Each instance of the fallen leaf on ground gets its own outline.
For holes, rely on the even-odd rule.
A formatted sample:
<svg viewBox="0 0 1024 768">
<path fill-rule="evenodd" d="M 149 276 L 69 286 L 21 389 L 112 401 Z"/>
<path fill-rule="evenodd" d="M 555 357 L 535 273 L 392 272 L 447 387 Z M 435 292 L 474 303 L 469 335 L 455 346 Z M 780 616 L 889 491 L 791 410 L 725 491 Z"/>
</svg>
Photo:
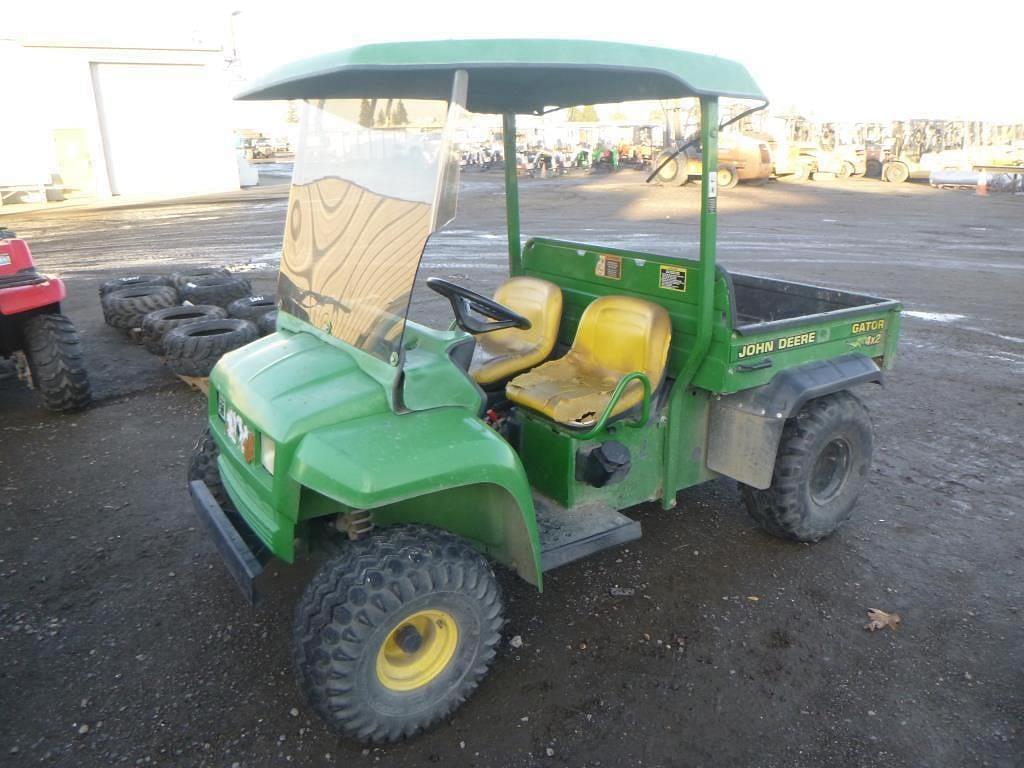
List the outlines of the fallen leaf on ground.
<svg viewBox="0 0 1024 768">
<path fill-rule="evenodd" d="M 865 629 L 873 632 L 882 629 L 889 628 L 896 630 L 901 620 L 899 615 L 895 613 L 891 613 L 878 609 L 873 608 L 868 610 L 869 623 L 865 625 Z"/>
</svg>

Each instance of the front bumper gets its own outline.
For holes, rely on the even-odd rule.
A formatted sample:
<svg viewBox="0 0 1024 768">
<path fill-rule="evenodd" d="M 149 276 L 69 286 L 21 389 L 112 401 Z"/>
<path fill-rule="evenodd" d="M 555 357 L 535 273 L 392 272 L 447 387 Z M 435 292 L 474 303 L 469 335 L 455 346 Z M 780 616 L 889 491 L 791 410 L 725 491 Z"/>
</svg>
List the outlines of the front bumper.
<svg viewBox="0 0 1024 768">
<path fill-rule="evenodd" d="M 213 539 L 229 571 L 237 583 L 243 594 L 252 605 L 258 604 L 260 597 L 254 582 L 263 570 L 263 565 L 259 556 L 249 546 L 204 483 L 200 479 L 189 482 L 189 488 L 197 515 Z"/>
</svg>

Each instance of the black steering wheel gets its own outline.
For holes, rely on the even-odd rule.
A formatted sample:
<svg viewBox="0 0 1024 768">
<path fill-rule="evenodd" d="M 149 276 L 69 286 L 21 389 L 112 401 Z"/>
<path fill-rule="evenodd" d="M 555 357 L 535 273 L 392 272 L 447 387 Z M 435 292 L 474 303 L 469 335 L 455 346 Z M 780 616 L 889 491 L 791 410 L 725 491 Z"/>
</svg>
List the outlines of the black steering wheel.
<svg viewBox="0 0 1024 768">
<path fill-rule="evenodd" d="M 458 327 L 471 334 L 476 335 L 512 327 L 526 330 L 531 327 L 531 322 L 525 317 L 505 306 L 485 296 L 441 278 L 432 277 L 427 279 L 427 286 L 442 296 L 448 299 L 452 307 Z M 472 316 L 472 311 L 492 320 L 489 322 L 480 320 Z"/>
</svg>

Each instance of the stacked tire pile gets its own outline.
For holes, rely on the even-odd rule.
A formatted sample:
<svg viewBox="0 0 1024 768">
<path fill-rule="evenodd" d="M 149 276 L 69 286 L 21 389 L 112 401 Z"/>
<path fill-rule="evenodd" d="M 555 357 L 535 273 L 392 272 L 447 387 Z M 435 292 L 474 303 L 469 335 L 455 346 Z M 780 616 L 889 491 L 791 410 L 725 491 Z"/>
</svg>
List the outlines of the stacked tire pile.
<svg viewBox="0 0 1024 768">
<path fill-rule="evenodd" d="M 125 331 L 145 345 L 148 350 L 162 357 L 177 375 L 193 377 L 207 377 L 221 356 L 275 330 L 277 313 L 273 296 L 252 295 L 250 282 L 223 268 L 210 268 L 169 274 L 139 274 L 115 278 L 102 284 L 98 290 L 106 323 Z"/>
</svg>

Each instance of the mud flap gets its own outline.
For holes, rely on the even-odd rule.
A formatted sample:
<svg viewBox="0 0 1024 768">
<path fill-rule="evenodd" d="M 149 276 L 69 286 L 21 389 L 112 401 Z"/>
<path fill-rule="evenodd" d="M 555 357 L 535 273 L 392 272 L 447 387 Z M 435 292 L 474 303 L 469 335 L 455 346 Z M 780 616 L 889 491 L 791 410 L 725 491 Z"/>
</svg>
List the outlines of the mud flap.
<svg viewBox="0 0 1024 768">
<path fill-rule="evenodd" d="M 717 395 L 712 399 L 708 433 L 707 465 L 709 469 L 758 489 L 767 489 L 771 484 L 778 445 L 786 419 L 796 415 L 807 401 L 863 383 L 882 381 L 882 372 L 872 359 L 859 354 L 850 354 L 829 360 L 817 361 L 783 371 L 776 376 L 766 385 L 728 395 Z"/>
<path fill-rule="evenodd" d="M 189 482 L 189 487 L 196 513 L 213 539 L 230 573 L 251 605 L 259 605 L 260 595 L 255 586 L 255 579 L 264 571 L 261 562 L 248 546 L 204 483 L 200 479 Z"/>
</svg>

